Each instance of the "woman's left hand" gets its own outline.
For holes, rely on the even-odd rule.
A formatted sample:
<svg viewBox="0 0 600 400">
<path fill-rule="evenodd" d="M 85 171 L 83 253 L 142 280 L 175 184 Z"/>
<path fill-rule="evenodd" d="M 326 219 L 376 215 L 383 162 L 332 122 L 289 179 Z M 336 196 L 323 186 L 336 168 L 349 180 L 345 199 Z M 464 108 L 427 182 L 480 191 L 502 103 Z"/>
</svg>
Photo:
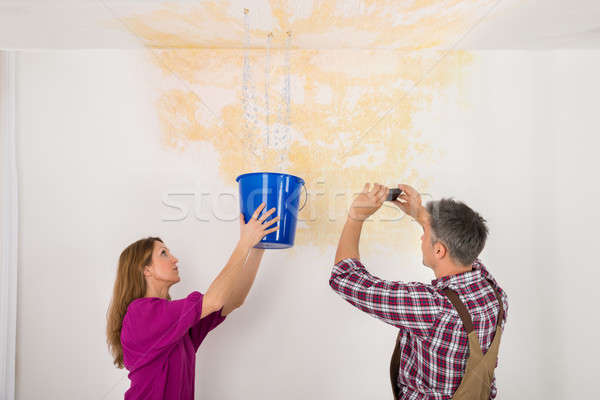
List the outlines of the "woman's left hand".
<svg viewBox="0 0 600 400">
<path fill-rule="evenodd" d="M 280 217 L 278 216 L 267 221 L 265 220 L 277 210 L 274 208 L 266 212 L 259 218 L 260 214 L 267 204 L 263 202 L 255 211 L 248 222 L 245 222 L 243 214 L 240 214 L 240 242 L 245 246 L 252 248 L 260 242 L 264 236 L 279 229 L 279 226 L 271 227 L 274 224 L 279 221 Z"/>
</svg>

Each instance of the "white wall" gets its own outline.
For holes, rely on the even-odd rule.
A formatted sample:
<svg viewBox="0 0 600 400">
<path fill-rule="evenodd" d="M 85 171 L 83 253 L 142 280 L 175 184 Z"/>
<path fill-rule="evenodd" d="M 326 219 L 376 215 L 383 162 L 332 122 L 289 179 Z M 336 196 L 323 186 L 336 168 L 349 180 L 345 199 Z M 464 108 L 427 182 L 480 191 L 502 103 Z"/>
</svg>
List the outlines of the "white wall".
<svg viewBox="0 0 600 400">
<path fill-rule="evenodd" d="M 12 399 L 15 395 L 17 298 L 18 207 L 16 161 L 15 103 L 15 53 L 0 51 L 0 398 Z"/>
<path fill-rule="evenodd" d="M 20 52 L 17 62 L 17 118 L 21 221 L 17 342 L 17 399 L 83 398 L 118 399 L 130 385 L 125 371 L 115 369 L 105 343 L 105 315 L 112 289 L 118 255 L 125 246 L 143 236 L 160 235 L 180 260 L 182 281 L 170 290 L 176 299 L 194 290 L 204 290 L 226 261 L 238 235 L 237 222 L 161 221 L 169 211 L 161 202 L 163 195 L 177 188 L 199 187 L 210 191 L 236 189 L 232 182 L 222 182 L 218 175 L 216 154 L 209 146 L 196 145 L 183 154 L 163 149 L 160 144 L 160 132 L 154 109 L 153 75 L 144 53 L 129 51 Z M 598 325 L 594 284 L 600 276 L 594 264 L 595 228 L 600 218 L 594 204 L 598 197 L 596 148 L 598 144 L 597 94 L 600 90 L 600 52 L 584 51 L 531 52 L 480 51 L 461 84 L 450 87 L 414 119 L 430 142 L 447 153 L 444 159 L 426 167 L 436 178 L 431 191 L 434 197 L 453 196 L 468 203 L 489 221 L 491 234 L 482 259 L 508 293 L 510 306 L 497 374 L 500 399 L 554 399 L 591 397 L 599 353 L 594 341 Z M 349 307 L 328 288 L 327 279 L 335 249 L 333 244 L 325 250 L 298 244 L 294 251 L 268 252 L 247 303 L 206 339 L 197 356 L 196 397 L 204 399 L 265 398 L 373 399 L 389 397 L 388 366 L 396 330 Z M 434 276 L 422 267 L 417 241 L 412 254 L 395 255 L 392 248 L 362 254 L 369 268 L 384 278 L 429 281 Z"/>
</svg>

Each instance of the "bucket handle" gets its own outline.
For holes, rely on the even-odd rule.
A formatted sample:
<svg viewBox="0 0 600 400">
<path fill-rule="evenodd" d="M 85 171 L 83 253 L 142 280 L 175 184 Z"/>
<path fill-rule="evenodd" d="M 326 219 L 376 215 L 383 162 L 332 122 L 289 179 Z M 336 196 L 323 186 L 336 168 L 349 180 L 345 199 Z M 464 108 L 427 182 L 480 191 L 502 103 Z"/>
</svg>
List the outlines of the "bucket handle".
<svg viewBox="0 0 600 400">
<path fill-rule="evenodd" d="M 298 212 L 299 212 L 306 206 L 308 198 L 308 195 L 305 183 L 303 181 L 302 185 L 304 189 L 305 193 L 305 200 L 301 208 L 299 208 Z"/>
</svg>

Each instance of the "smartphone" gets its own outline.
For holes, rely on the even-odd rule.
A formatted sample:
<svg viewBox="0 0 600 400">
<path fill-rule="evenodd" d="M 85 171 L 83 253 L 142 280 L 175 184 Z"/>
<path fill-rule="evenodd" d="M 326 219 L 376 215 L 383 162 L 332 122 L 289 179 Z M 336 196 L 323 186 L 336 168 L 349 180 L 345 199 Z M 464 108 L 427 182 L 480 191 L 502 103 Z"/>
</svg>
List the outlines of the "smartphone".
<svg viewBox="0 0 600 400">
<path fill-rule="evenodd" d="M 398 188 L 390 188 L 387 196 L 386 201 L 392 201 L 396 200 L 398 196 L 402 193 L 402 190 Z"/>
</svg>

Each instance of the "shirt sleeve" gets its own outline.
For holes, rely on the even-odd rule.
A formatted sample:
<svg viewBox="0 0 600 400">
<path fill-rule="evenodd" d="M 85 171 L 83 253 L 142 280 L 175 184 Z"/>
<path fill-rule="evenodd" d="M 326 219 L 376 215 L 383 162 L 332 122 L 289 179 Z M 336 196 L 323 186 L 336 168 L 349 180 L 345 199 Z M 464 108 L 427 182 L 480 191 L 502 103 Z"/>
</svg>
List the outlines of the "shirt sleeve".
<svg viewBox="0 0 600 400">
<path fill-rule="evenodd" d="M 193 345 L 195 353 L 197 351 L 200 345 L 209 332 L 215 328 L 224 321 L 227 317 L 221 315 L 221 309 L 214 312 L 206 316 L 199 321 L 190 328 L 189 333 L 192 340 Z"/>
<path fill-rule="evenodd" d="M 199 292 L 195 291 L 182 299 L 169 301 L 165 299 L 155 298 L 148 298 L 145 303 L 137 305 L 130 321 L 135 331 L 135 347 L 147 353 L 158 352 L 170 346 L 183 338 L 188 332 L 192 326 L 201 320 L 202 304 L 203 295 Z"/>
<path fill-rule="evenodd" d="M 396 327 L 408 329 L 421 336 L 428 335 L 438 315 L 442 310 L 440 302 L 433 288 L 418 282 L 403 283 L 405 282 L 383 280 L 370 274 L 359 260 L 352 258 L 347 258 L 334 265 L 329 282 L 332 289 L 352 305 L 376 318 Z"/>
</svg>

